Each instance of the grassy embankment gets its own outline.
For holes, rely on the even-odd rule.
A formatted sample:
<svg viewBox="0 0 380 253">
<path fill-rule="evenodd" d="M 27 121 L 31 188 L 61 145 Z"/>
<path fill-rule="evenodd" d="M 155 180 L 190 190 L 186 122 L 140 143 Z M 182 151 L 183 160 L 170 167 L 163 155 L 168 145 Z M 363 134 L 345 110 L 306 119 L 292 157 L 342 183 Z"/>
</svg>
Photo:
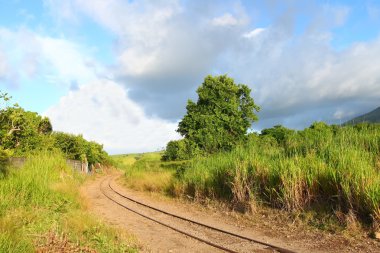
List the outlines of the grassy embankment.
<svg viewBox="0 0 380 253">
<path fill-rule="evenodd" d="M 201 200 L 207 198 L 231 201 L 236 206 L 248 206 L 253 208 L 264 205 L 300 213 L 312 212 L 315 218 L 325 215 L 332 217 L 343 225 L 349 220 L 359 220 L 366 224 L 370 224 L 375 227 L 379 225 L 380 219 L 380 127 L 374 125 L 358 127 L 333 127 L 317 129 L 310 128 L 288 135 L 281 142 L 269 136 L 251 136 L 250 141 L 230 152 L 220 153 L 208 157 L 189 160 L 184 167 L 178 167 L 168 166 L 158 160 L 159 154 L 141 157 L 132 165 L 127 166 L 126 173 L 129 184 L 141 189 L 160 191 L 180 196 L 188 195 Z"/>
<path fill-rule="evenodd" d="M 138 252 L 131 237 L 107 226 L 96 219 L 86 212 L 85 204 L 80 196 L 79 187 L 85 181 L 85 177 L 74 172 L 66 164 L 65 160 L 61 153 L 41 153 L 31 156 L 22 169 L 10 169 L 6 176 L 0 174 L 0 252 L 96 252 Z"/>
<path fill-rule="evenodd" d="M 176 175 L 178 166 L 184 162 L 162 162 L 160 161 L 162 154 L 161 152 L 153 152 L 151 153 L 137 154 L 119 155 L 113 156 L 113 158 L 119 168 L 125 170 L 125 181 L 128 186 L 136 190 L 140 190 L 154 192 L 160 192 L 165 193 L 171 188 L 172 182 Z"/>
</svg>

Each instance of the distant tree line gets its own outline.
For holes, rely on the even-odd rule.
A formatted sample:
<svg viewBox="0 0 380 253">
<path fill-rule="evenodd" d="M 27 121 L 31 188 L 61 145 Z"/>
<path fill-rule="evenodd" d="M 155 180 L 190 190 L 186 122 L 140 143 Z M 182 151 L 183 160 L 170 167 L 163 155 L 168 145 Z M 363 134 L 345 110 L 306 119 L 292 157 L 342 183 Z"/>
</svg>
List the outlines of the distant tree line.
<svg viewBox="0 0 380 253">
<path fill-rule="evenodd" d="M 109 158 L 107 153 L 104 151 L 103 146 L 95 142 L 86 140 L 80 135 L 76 135 L 53 131 L 53 127 L 50 121 L 47 117 L 41 117 L 38 113 L 25 110 L 17 104 L 8 105 L 11 98 L 8 94 L 0 92 L 0 167 L 3 168 L 2 164 L 6 162 L 9 156 L 25 156 L 34 151 L 59 149 L 65 154 L 67 158 L 72 159 L 86 161 L 90 164 L 101 163 L 107 162 Z"/>
</svg>

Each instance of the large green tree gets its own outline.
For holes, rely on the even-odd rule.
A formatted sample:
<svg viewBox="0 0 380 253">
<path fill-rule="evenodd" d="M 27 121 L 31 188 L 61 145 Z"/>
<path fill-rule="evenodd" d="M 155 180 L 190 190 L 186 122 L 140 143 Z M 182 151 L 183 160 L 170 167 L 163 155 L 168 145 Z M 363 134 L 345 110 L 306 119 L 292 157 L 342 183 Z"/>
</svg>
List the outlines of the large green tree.
<svg viewBox="0 0 380 253">
<path fill-rule="evenodd" d="M 9 105 L 9 102 L 11 98 L 7 93 L 0 92 L 0 145 L 4 148 L 13 150 L 18 154 L 25 152 L 44 146 L 45 135 L 52 133 L 52 127 L 48 118 L 41 117 L 41 116 L 34 112 L 26 111 L 17 104 Z"/>
<path fill-rule="evenodd" d="M 50 122 L 48 118 L 44 118 L 34 112 L 26 111 L 20 107 L 16 104 L 17 105 L 10 106 L 0 110 L 0 145 L 8 149 L 14 149 L 19 153 L 25 152 L 41 147 L 44 136 L 45 135 L 49 134 L 52 130 Z"/>
<path fill-rule="evenodd" d="M 247 130 L 250 128 L 252 123 L 258 119 L 255 113 L 261 109 L 255 104 L 251 95 L 251 91 L 247 85 L 241 84 L 236 84 L 233 79 L 225 75 L 220 76 L 207 76 L 201 86 L 197 89 L 198 99 L 197 103 L 189 100 L 186 108 L 188 112 L 180 122 L 177 131 L 191 143 L 196 145 L 199 149 L 206 153 L 213 153 L 222 150 L 229 150 L 246 137 Z"/>
</svg>

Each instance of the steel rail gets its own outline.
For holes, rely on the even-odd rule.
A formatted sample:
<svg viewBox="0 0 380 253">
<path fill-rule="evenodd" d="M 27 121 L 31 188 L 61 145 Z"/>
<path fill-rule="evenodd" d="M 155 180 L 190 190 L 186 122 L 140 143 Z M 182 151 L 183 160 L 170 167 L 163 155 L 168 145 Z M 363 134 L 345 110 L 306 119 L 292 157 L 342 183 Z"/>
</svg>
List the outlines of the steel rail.
<svg viewBox="0 0 380 253">
<path fill-rule="evenodd" d="M 211 226 L 206 224 L 189 219 L 172 213 L 166 211 L 146 204 L 129 197 L 124 195 L 113 188 L 111 184 L 111 178 L 108 182 L 108 187 L 115 193 L 121 197 L 122 197 L 130 201 L 140 205 L 148 208 L 175 218 L 189 222 L 209 229 L 232 236 L 255 243 L 263 245 L 275 250 L 281 253 L 297 253 L 294 251 L 290 250 L 271 244 L 264 242 L 251 238 L 231 232 Z"/>
<path fill-rule="evenodd" d="M 185 235 L 189 237 L 204 243 L 221 250 L 231 253 L 238 253 L 238 252 L 219 245 L 201 238 L 193 235 L 182 230 L 176 228 L 160 221 L 143 214 L 135 210 L 124 205 L 116 200 L 112 198 L 104 192 L 102 188 L 102 184 L 105 180 L 104 179 L 101 183 L 99 188 L 103 195 L 111 201 L 124 208 L 140 216 L 157 223 L 161 225 L 171 229 L 177 232 Z"/>
</svg>

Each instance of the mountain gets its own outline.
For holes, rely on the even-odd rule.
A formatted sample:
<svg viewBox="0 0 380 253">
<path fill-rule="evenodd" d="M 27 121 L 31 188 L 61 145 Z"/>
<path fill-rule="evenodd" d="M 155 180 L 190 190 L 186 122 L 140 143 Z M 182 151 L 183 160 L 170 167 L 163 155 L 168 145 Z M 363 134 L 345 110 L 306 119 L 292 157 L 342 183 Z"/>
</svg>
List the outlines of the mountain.
<svg viewBox="0 0 380 253">
<path fill-rule="evenodd" d="M 347 125 L 360 123 L 365 122 L 376 123 L 380 123 L 380 107 L 378 107 L 378 108 L 370 112 L 352 119 L 344 123 L 344 125 Z"/>
</svg>

